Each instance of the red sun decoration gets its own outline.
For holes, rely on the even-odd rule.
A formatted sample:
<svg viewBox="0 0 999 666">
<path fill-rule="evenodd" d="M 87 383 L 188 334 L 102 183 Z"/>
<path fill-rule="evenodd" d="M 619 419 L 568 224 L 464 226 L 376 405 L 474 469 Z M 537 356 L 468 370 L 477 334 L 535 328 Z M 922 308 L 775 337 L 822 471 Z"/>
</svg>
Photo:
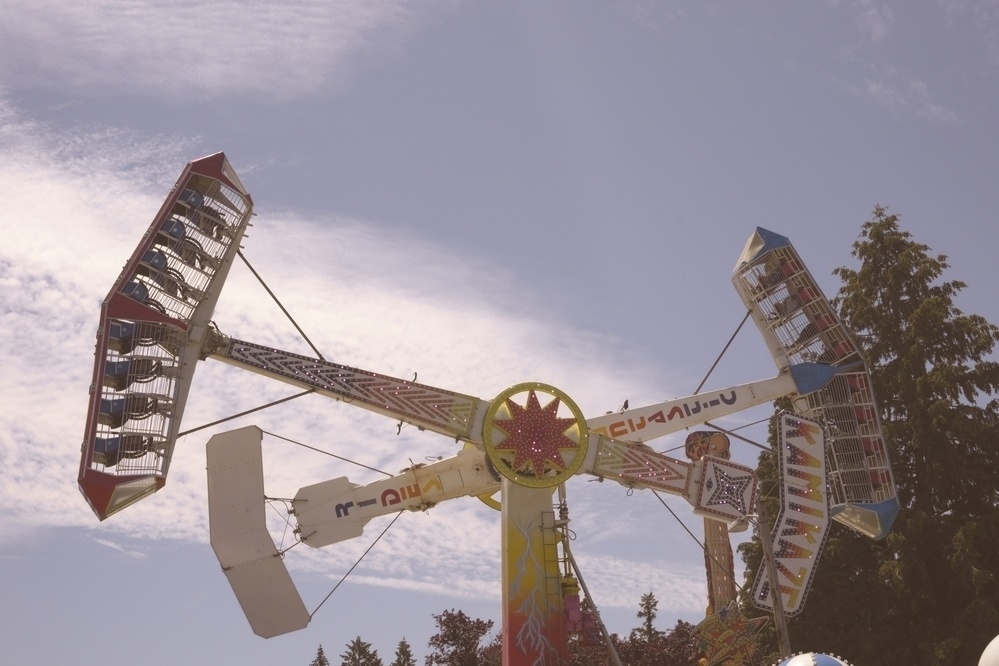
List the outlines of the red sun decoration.
<svg viewBox="0 0 999 666">
<path fill-rule="evenodd" d="M 509 465 L 514 472 L 523 471 L 524 466 L 530 462 L 535 477 L 542 477 L 550 465 L 560 471 L 564 471 L 568 467 L 560 452 L 566 449 L 579 449 L 579 443 L 565 436 L 565 432 L 576 424 L 576 418 L 559 418 L 557 414 L 561 402 L 558 396 L 542 408 L 534 390 L 530 390 L 526 405 L 523 407 L 508 398 L 506 403 L 511 415 L 510 419 L 494 421 L 494 425 L 504 431 L 508 436 L 500 443 L 495 446 L 496 451 L 510 451 L 514 453 L 514 459 Z"/>
</svg>

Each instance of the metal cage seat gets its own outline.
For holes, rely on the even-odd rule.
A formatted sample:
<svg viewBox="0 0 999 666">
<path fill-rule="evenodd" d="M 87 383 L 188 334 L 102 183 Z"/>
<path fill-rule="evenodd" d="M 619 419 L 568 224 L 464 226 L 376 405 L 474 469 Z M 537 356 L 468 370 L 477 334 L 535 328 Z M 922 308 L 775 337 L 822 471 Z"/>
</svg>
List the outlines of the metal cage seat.
<svg viewBox="0 0 999 666">
<path fill-rule="evenodd" d="M 98 422 L 112 429 L 120 429 L 127 421 L 145 419 L 160 411 L 165 402 L 161 397 L 145 395 L 133 394 L 118 398 L 101 398 Z"/>
<path fill-rule="evenodd" d="M 140 325 L 135 322 L 120 320 L 111 320 L 109 327 L 109 350 L 121 355 L 131 354 L 138 347 L 146 347 L 158 345 L 171 354 L 176 354 L 181 343 L 175 339 L 176 334 L 172 334 L 170 329 L 164 325 L 144 322 Z"/>
<path fill-rule="evenodd" d="M 178 271 L 170 267 L 166 254 L 158 250 L 148 250 L 144 254 L 136 270 L 136 274 L 147 277 L 167 293 L 176 298 L 188 298 L 188 292 L 192 290 L 186 283 L 182 274 Z"/>
<path fill-rule="evenodd" d="M 183 213 L 194 226 L 207 236 L 216 240 L 230 239 L 234 237 L 234 232 L 228 227 L 219 209 L 204 204 L 204 196 L 195 189 L 184 189 L 178 199 L 178 206 L 187 208 Z"/>
<path fill-rule="evenodd" d="M 146 383 L 161 375 L 163 371 L 162 361 L 152 358 L 133 358 L 115 361 L 109 359 L 105 365 L 103 384 L 117 391 L 125 390 L 134 382 Z"/>
<path fill-rule="evenodd" d="M 107 467 L 116 466 L 124 458 L 132 459 L 142 457 L 153 449 L 153 439 L 148 436 L 129 434 L 107 438 L 96 438 L 94 448 L 94 461 Z"/>
<path fill-rule="evenodd" d="M 155 243 L 168 249 L 184 263 L 195 268 L 217 270 L 219 261 L 208 254 L 200 243 L 188 235 L 186 225 L 181 218 L 174 216 L 164 221 L 156 236 Z"/>
</svg>

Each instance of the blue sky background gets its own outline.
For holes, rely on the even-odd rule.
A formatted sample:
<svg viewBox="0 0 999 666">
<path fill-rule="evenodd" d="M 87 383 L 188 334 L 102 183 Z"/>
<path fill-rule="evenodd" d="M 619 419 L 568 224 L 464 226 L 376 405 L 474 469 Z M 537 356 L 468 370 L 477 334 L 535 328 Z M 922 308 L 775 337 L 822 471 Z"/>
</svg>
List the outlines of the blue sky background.
<svg viewBox="0 0 999 666">
<path fill-rule="evenodd" d="M 917 240 L 950 257 L 949 278 L 967 282 L 957 305 L 999 323 L 994 283 L 999 187 L 999 3 L 994 0 L 762 2 L 407 2 L 386 0 L 130 3 L 0 0 L 0 568 L 0 661 L 7 663 L 177 663 L 308 664 L 320 643 L 332 658 L 359 634 L 388 662 L 403 636 L 421 657 L 435 628 L 431 614 L 455 607 L 482 619 L 499 619 L 499 517 L 472 498 L 402 517 L 302 632 L 266 641 L 252 635 L 207 542 L 204 445 L 211 433 L 249 423 L 391 472 L 455 450 L 451 442 L 314 396 L 182 439 L 163 492 L 99 524 L 75 488 L 99 305 L 186 162 L 223 149 L 254 197 L 256 214 L 244 252 L 328 359 L 489 399 L 521 381 L 545 381 L 569 393 L 587 415 L 689 394 L 697 387 L 744 314 L 729 275 L 746 240 L 758 225 L 789 237 L 828 296 L 837 291 L 833 268 L 855 265 L 849 251 L 875 204 L 888 205 Z M 575 557 L 611 631 L 627 635 L 643 592 L 659 598 L 659 628 L 701 620 L 707 599 L 699 547 L 653 495 L 579 477 L 568 484 Z M 307 349 L 244 267 L 236 265 L 214 317 L 225 333 L 306 353 Z M 208 361 L 199 367 L 184 423 L 193 427 L 289 393 L 285 386 Z M 342 474 L 366 483 L 372 473 L 265 438 L 268 492 L 289 496 L 302 486 Z M 352 543 L 317 551 L 292 550 L 286 562 L 312 610 L 385 526 L 381 521 Z M 757 332 L 746 328 L 705 385 L 713 389 L 769 377 L 775 369 Z M 664 498 L 696 535 L 702 527 L 679 498 Z M 765 407 L 729 418 L 733 428 L 767 416 Z M 756 449 L 736 443 L 734 459 L 755 465 Z M 683 445 L 681 434 L 654 443 L 660 451 Z M 741 431 L 764 441 L 763 425 Z"/>
</svg>

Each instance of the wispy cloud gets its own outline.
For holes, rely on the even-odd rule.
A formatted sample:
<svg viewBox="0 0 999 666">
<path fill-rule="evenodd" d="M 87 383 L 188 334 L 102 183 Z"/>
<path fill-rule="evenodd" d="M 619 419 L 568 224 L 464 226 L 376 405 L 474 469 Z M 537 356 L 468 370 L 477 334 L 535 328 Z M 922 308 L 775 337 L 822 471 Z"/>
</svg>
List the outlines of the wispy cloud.
<svg viewBox="0 0 999 666">
<path fill-rule="evenodd" d="M 879 105 L 895 114 L 913 116 L 936 122 L 951 123 L 959 121 L 957 113 L 935 99 L 926 82 L 908 75 L 893 66 L 879 67 L 873 75 L 865 77 L 863 92 Z"/>
<path fill-rule="evenodd" d="M 17 0 L 5 3 L 4 21 L 0 23 L 0 63 L 6 71 L 30 78 L 38 85 L 85 86 L 126 85 L 149 94 L 203 98 L 243 93 L 266 99 L 284 99 L 340 85 L 348 80 L 360 56 L 396 52 L 422 21 L 429 7 L 395 0 L 299 0 L 278 3 L 253 0 L 238 3 L 181 1 L 170 3 L 141 0 L 124 4 L 107 0 L 77 4 L 53 0 Z"/>
<path fill-rule="evenodd" d="M 874 0 L 856 0 L 850 3 L 850 8 L 854 15 L 856 24 L 859 30 L 873 43 L 880 43 L 889 35 L 893 22 L 893 14 L 891 9 L 887 4 L 874 2 Z"/>
<path fill-rule="evenodd" d="M 894 16 L 890 6 L 885 3 L 879 3 L 874 0 L 827 0 L 827 4 L 835 8 L 842 8 L 852 16 L 854 24 L 865 40 L 877 44 L 883 41 L 890 33 L 894 20 Z"/>
<path fill-rule="evenodd" d="M 936 0 L 944 10 L 948 27 L 955 26 L 969 26 L 973 33 L 977 34 L 982 49 L 989 63 L 993 65 L 999 65 L 999 4 L 992 0 Z"/>
<path fill-rule="evenodd" d="M 115 550 L 133 559 L 146 559 L 146 554 L 136 550 L 127 547 L 119 543 L 107 539 L 95 538 L 94 542 L 98 544 Z"/>
</svg>

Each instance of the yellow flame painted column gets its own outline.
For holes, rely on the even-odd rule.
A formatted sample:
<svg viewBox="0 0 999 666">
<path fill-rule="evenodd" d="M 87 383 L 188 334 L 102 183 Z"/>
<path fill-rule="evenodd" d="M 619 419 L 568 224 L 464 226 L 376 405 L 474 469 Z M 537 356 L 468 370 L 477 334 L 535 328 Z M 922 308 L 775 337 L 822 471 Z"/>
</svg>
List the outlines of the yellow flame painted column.
<svg viewBox="0 0 999 666">
<path fill-rule="evenodd" d="M 554 488 L 525 487 L 505 477 L 502 481 L 502 632 L 503 666 L 552 666 L 568 664 L 568 636 L 566 630 L 558 564 L 557 535 L 555 528 L 552 497 Z"/>
</svg>

